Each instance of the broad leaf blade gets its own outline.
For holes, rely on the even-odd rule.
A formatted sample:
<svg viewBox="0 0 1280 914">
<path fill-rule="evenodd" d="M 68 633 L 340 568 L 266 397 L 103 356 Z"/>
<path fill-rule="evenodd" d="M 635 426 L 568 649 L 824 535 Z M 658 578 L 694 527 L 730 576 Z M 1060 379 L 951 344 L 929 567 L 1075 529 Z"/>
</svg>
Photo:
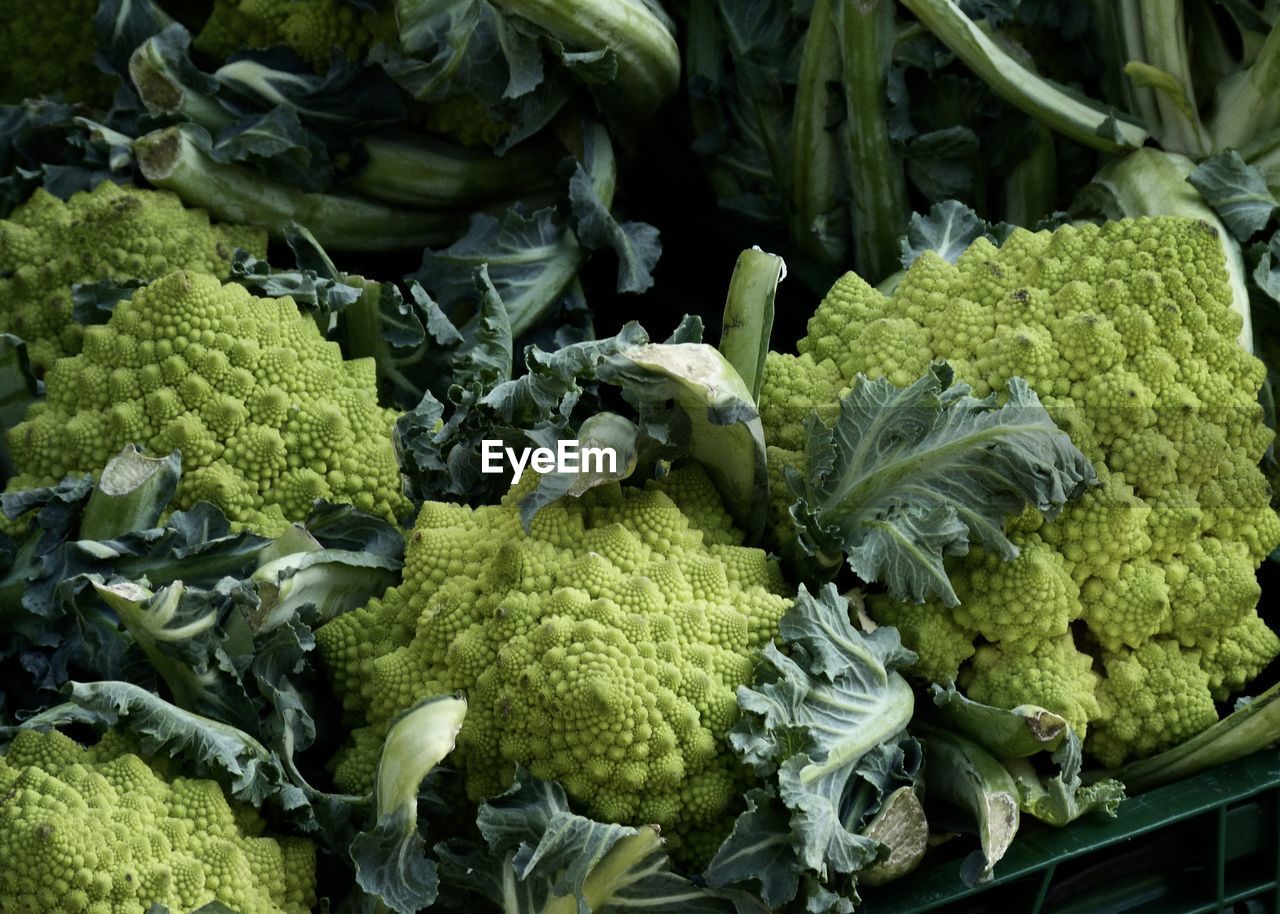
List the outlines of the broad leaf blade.
<svg viewBox="0 0 1280 914">
<path fill-rule="evenodd" d="M 1246 241 L 1268 224 L 1280 205 L 1268 188 L 1266 175 L 1259 169 L 1246 163 L 1237 150 L 1229 150 L 1213 156 L 1201 163 L 1191 173 L 1188 180 L 1217 212 L 1233 235 L 1241 241 Z"/>
<path fill-rule="evenodd" d="M 859 376 L 831 428 L 812 416 L 806 426 L 807 477 L 789 476 L 797 501 L 791 510 L 802 549 L 831 567 L 843 553 L 851 569 L 866 582 L 884 582 L 895 599 L 921 602 L 934 595 L 950 606 L 958 602 L 944 567 L 945 556 L 966 554 L 973 539 L 991 551 L 1011 559 L 1017 550 L 1002 532 L 1006 518 L 1020 513 L 1028 503 L 1049 517 L 1096 479 L 1092 466 L 1051 419 L 1032 390 L 1019 378 L 1011 379 L 1003 405 L 995 395 L 974 399 L 965 385 L 950 386 L 951 370 L 941 363 L 909 388 L 897 388 L 884 379 L 869 381 Z"/>
<path fill-rule="evenodd" d="M 802 881 L 812 910 L 829 910 L 836 902 L 832 890 L 853 897 L 856 873 L 889 852 L 878 840 L 863 833 L 886 795 L 899 786 L 913 784 L 919 769 L 919 746 L 904 732 L 915 706 L 911 688 L 898 670 L 913 663 L 916 655 L 904 648 L 895 629 L 882 627 L 864 636 L 850 623 L 848 602 L 829 584 L 815 597 L 802 587 L 794 607 L 781 619 L 780 634 L 788 654 L 769 643 L 763 651 L 764 669 L 755 686 L 738 688 L 738 704 L 745 714 L 729 733 L 730 743 L 744 761 L 775 782 L 778 798 L 789 813 L 787 825 L 793 875 L 818 877 L 816 882 Z M 798 889 L 776 856 L 779 823 L 758 797 L 717 856 L 710 875 L 716 885 L 757 878 L 765 901 L 774 906 Z M 750 874 L 737 862 L 752 858 L 764 868 Z"/>
</svg>

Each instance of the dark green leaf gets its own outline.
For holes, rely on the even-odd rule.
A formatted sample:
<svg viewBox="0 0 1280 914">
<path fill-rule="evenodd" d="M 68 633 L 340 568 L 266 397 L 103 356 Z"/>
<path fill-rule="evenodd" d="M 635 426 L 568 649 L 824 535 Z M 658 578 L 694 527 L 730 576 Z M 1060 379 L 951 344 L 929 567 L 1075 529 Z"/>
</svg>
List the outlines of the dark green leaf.
<svg viewBox="0 0 1280 914">
<path fill-rule="evenodd" d="M 908 267 L 926 250 L 932 250 L 949 262 L 954 263 L 969 245 L 978 238 L 987 235 L 988 225 L 969 208 L 954 199 L 933 205 L 926 217 L 916 213 L 911 216 L 906 235 L 901 241 L 901 262 L 904 269 Z"/>
<path fill-rule="evenodd" d="M 1246 163 L 1237 151 L 1229 150 L 1210 157 L 1198 165 L 1187 179 L 1217 212 L 1233 235 L 1241 241 L 1247 241 L 1251 236 L 1265 228 L 1280 205 L 1268 189 L 1266 177 L 1261 170 Z"/>
<path fill-rule="evenodd" d="M 940 362 L 909 388 L 897 388 L 884 379 L 869 381 L 859 375 L 831 428 L 812 416 L 806 424 L 807 475 L 791 469 L 787 479 L 797 499 L 791 510 L 802 548 L 818 562 L 832 568 L 842 554 L 863 581 L 884 583 L 894 598 L 920 602 L 934 595 L 950 606 L 958 601 L 943 565 L 944 556 L 965 554 L 973 540 L 1002 557 L 1013 558 L 1017 550 L 1004 534 L 1004 522 L 1029 504 L 1050 518 L 1095 480 L 1094 469 L 1066 435 L 1056 427 L 1034 392 L 1019 377 L 1010 380 L 1003 404 L 997 394 L 978 400 L 964 383 L 952 385 L 951 369 Z"/>
<path fill-rule="evenodd" d="M 809 908 L 824 911 L 839 907 L 837 897 L 854 892 L 850 877 L 882 855 L 880 842 L 862 834 L 887 792 L 915 780 L 920 762 L 918 745 L 904 733 L 915 706 L 911 689 L 899 671 L 914 662 L 916 655 L 902 647 L 896 630 L 884 627 L 864 635 L 850 624 L 848 602 L 829 584 L 815 598 L 802 586 L 795 605 L 781 620 L 779 633 L 787 654 L 770 642 L 763 651 L 764 665 L 755 684 L 738 688 L 738 701 L 744 716 L 730 731 L 730 743 L 742 759 L 770 781 L 789 814 L 791 866 L 795 875 L 810 874 L 818 881 L 805 883 Z M 717 857 L 721 867 L 719 882 L 728 883 L 734 872 L 741 879 L 759 879 L 766 902 L 776 906 L 780 894 L 796 886 L 781 865 L 777 818 L 754 810 L 747 813 Z M 770 858 L 768 878 L 731 865 L 736 848 L 760 846 Z"/>
</svg>

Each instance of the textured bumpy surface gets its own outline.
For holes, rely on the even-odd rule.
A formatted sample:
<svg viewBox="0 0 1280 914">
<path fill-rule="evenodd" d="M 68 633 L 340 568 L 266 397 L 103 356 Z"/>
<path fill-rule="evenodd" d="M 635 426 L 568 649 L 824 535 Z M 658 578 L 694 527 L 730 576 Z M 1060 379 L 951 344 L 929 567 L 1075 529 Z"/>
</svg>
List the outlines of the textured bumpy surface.
<svg viewBox="0 0 1280 914">
<path fill-rule="evenodd" d="M 265 824 L 252 807 L 229 803 L 216 781 L 166 776 L 141 759 L 128 739 L 111 734 L 89 750 L 56 732 L 23 731 L 0 761 L 0 909 L 10 914 L 145 914 L 152 904 L 166 905 L 172 912 L 188 912 L 217 900 L 240 914 L 307 914 L 315 904 L 315 851 L 309 840 L 263 836 Z"/>
<path fill-rule="evenodd" d="M 380 4 L 382 11 L 365 9 L 346 0 L 215 0 L 211 15 L 196 40 L 197 49 L 214 56 L 223 57 L 244 47 L 262 48 L 283 44 L 289 46 L 318 71 L 326 70 L 335 49 L 341 50 L 350 60 L 362 57 L 374 43 L 396 39 L 395 20 L 387 11 L 388 4 Z"/>
<path fill-rule="evenodd" d="M 172 507 L 185 509 L 201 499 L 214 503 L 233 521 L 267 535 L 278 535 L 291 521 L 304 520 L 316 498 L 347 504 L 393 521 L 412 510 L 403 493 L 390 435 L 396 414 L 377 405 L 375 371 L 372 359 L 344 361 L 338 345 L 324 340 L 312 319 L 301 314 L 291 298 L 263 299 L 207 274 L 176 272 L 160 279 L 118 304 L 108 324 L 86 327 L 82 354 L 58 361 L 46 375 L 46 399 L 35 405 L 7 437 L 18 475 L 9 482 L 10 491 L 53 484 L 70 474 L 98 473 L 110 458 L 132 442 L 159 456 L 181 450 L 183 473 Z"/>
<path fill-rule="evenodd" d="M 29 97 L 59 92 L 66 101 L 105 106 L 110 102 L 115 81 L 94 65 L 95 31 L 93 21 L 99 0 L 60 0 L 55 4 L 32 3 L 27 0 L 0 0 L 0 20 L 5 26 L 0 32 L 0 104 L 16 104 Z"/>
<path fill-rule="evenodd" d="M 243 226 L 211 225 L 205 211 L 185 208 L 177 196 L 165 191 L 121 187 L 108 181 L 87 192 L 76 193 L 65 203 L 40 188 L 0 226 L 0 329 L 26 340 L 31 361 L 38 372 L 46 371 L 56 359 L 79 352 L 84 328 L 72 319 L 72 284 L 108 280 L 153 280 L 174 270 L 187 269 L 227 277 L 236 247 L 243 248 L 256 256 L 265 256 L 266 236 L 262 230 Z"/>
<path fill-rule="evenodd" d="M 1007 706 L 1033 702 L 1059 712 L 1089 736 L 1088 747 L 1104 763 L 1113 764 L 1178 743 L 1216 720 L 1215 701 L 1242 687 L 1280 652 L 1280 639 L 1258 619 L 1255 568 L 1280 541 L 1280 526 L 1258 463 L 1270 440 L 1257 399 L 1265 368 L 1236 343 L 1241 318 L 1233 310 L 1221 248 L 1208 225 L 1194 220 L 1166 217 L 1126 220 L 1033 233 L 1017 229 L 999 249 L 979 239 L 952 265 L 930 251 L 917 259 L 888 298 L 851 273 L 840 279 L 813 315 L 797 356 L 770 354 L 761 405 L 774 469 L 803 463 L 803 420 L 814 410 L 827 418 L 857 373 L 903 385 L 923 374 L 932 359 L 947 360 L 979 396 L 1000 388 L 1014 375 L 1026 379 L 1059 425 L 1094 463 L 1102 483 L 1048 524 L 1031 512 L 1009 525 L 1022 554 L 1006 563 L 977 549 L 947 565 L 961 604 L 954 608 L 872 601 L 875 619 L 900 626 L 905 643 L 921 656 L 915 672 L 941 682 L 958 677 L 975 699 Z M 778 478 L 774 523 L 786 535 L 785 484 Z"/>
<path fill-rule="evenodd" d="M 683 469 L 647 489 L 605 487 L 541 510 L 525 535 L 517 506 L 536 481 L 522 482 L 500 505 L 476 508 L 440 503 L 425 504 L 409 542 L 403 584 L 360 610 L 342 616 L 317 631 L 317 643 L 347 707 L 367 721 L 341 759 L 335 775 L 344 790 L 368 789 L 388 719 L 423 696 L 462 691 L 471 703 L 457 749 L 473 799 L 494 794 L 509 783 L 517 762 L 542 779 L 557 780 L 596 817 L 621 823 L 657 823 L 686 854 L 708 854 L 731 823 L 730 808 L 742 791 L 743 771 L 725 745 L 725 733 L 737 718 L 736 687 L 750 681 L 760 648 L 776 634 L 778 620 L 792 603 L 778 568 L 761 550 L 744 548 L 705 473 Z"/>
</svg>

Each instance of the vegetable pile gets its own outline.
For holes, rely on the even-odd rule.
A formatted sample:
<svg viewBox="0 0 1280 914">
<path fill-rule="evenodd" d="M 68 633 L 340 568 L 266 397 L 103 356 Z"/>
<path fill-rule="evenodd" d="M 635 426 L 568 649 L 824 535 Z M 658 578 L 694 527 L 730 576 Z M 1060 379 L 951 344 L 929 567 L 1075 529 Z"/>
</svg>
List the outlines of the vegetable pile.
<svg viewBox="0 0 1280 914">
<path fill-rule="evenodd" d="M 866 580 L 883 574 L 889 591 L 872 599 L 871 617 L 901 629 L 921 675 L 935 682 L 959 681 L 971 698 L 999 706 L 1037 705 L 1064 716 L 1100 761 L 1111 767 L 1180 742 L 1217 720 L 1214 704 L 1252 680 L 1280 651 L 1280 640 L 1257 615 L 1256 567 L 1280 544 L 1280 526 L 1259 462 L 1273 439 L 1257 399 L 1266 368 L 1235 342 L 1243 321 L 1233 309 L 1221 250 L 1212 226 L 1187 219 L 1159 216 L 1056 229 L 1053 233 L 1014 229 L 999 247 L 979 239 L 951 264 L 931 250 L 920 254 L 887 297 L 851 273 L 840 279 L 813 315 L 796 357 L 770 354 L 760 401 L 773 466 L 804 465 L 810 472 L 803 485 L 788 486 L 778 472 L 773 489 L 780 538 L 790 534 L 792 500 L 802 549 L 820 555 L 847 552 L 851 567 Z M 936 361 L 945 363 L 981 397 L 1007 387 L 1013 424 L 1028 425 L 1043 407 L 1093 466 L 1097 482 L 1048 522 L 1032 511 L 993 531 L 968 523 L 980 545 L 959 559 L 885 567 L 884 548 L 861 539 L 857 517 L 888 512 L 897 537 L 915 536 L 951 556 L 967 552 L 964 508 L 943 514 L 957 487 L 991 500 L 984 478 L 1001 455 L 984 442 L 979 467 L 968 470 L 953 457 L 932 479 L 903 459 L 897 493 L 886 494 L 893 481 L 834 466 L 835 483 L 810 471 L 829 445 L 806 420 L 815 412 L 861 448 L 869 430 L 852 424 L 847 407 L 879 379 L 906 384 Z M 935 395 L 951 402 L 965 395 L 952 387 Z"/>
<path fill-rule="evenodd" d="M 18 914 L 417 914 L 466 906 L 512 914 L 604 913 L 626 907 L 725 914 L 894 910 L 920 867 L 966 891 L 1001 879 L 1026 832 L 1106 826 L 1135 796 L 1280 743 L 1276 388 L 1280 373 L 1280 15 L 1263 0 L 1071 3 L 1066 0 L 824 0 L 792 5 L 750 0 L 206 0 L 85 0 L 48 11 L 0 3 L 0 545 L 0 911 Z M 571 468 L 548 458 L 567 447 L 598 455 Z"/>
</svg>

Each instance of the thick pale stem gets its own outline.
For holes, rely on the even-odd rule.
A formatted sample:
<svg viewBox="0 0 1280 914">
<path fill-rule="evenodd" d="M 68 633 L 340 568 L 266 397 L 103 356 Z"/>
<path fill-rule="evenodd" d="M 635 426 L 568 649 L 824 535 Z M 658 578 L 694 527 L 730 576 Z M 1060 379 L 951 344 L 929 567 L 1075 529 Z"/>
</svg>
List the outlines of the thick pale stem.
<svg viewBox="0 0 1280 914">
<path fill-rule="evenodd" d="M 611 0 L 604 2 L 577 0 L 498 0 L 497 5 L 511 14 L 532 22 L 560 40 L 572 51 L 589 51 L 608 48 L 617 60 L 617 75 L 608 89 L 632 110 L 643 115 L 652 113 L 677 89 L 680 73 L 680 53 L 674 37 L 666 24 L 640 0 Z"/>
<path fill-rule="evenodd" d="M 1166 150 L 1179 152 L 1197 158 L 1209 154 L 1211 147 L 1210 139 L 1202 124 L 1197 107 L 1181 0 L 1141 0 L 1141 24 L 1145 54 L 1143 61 L 1173 78 L 1182 93 L 1155 91 L 1155 100 L 1161 129 L 1155 132 Z"/>
<path fill-rule="evenodd" d="M 361 172 L 344 184 L 346 188 L 363 196 L 390 203 L 426 209 L 467 209 L 501 200 L 527 196 L 530 192 L 550 190 L 557 157 L 553 148 L 523 144 L 500 157 L 486 152 L 481 153 L 422 137 L 373 136 L 362 141 L 369 160 Z"/>
<path fill-rule="evenodd" d="M 1221 83 L 1215 96 L 1215 113 L 1211 126 L 1214 149 L 1238 148 L 1254 142 L 1257 137 L 1280 128 L 1280 24 L 1271 29 L 1261 47 L 1258 56 L 1251 66 Z"/>
<path fill-rule="evenodd" d="M 1042 126 L 1037 126 L 1038 137 L 1036 144 L 1029 154 L 1015 165 L 1003 182 L 1005 220 L 1014 225 L 1031 228 L 1040 220 L 1054 211 L 1056 204 L 1056 157 L 1052 133 Z"/>
<path fill-rule="evenodd" d="M 353 197 L 301 191 L 281 185 L 250 169 L 235 165 L 216 163 L 206 156 L 180 127 L 170 127 L 147 135 L 135 141 L 134 148 L 140 171 L 151 184 L 177 193 L 187 205 L 204 208 L 218 220 L 262 227 L 274 238 L 282 239 L 294 222 L 308 229 L 323 246 L 339 250 L 391 250 L 445 244 L 457 238 L 465 228 L 464 215 L 402 210 Z"/>
</svg>

